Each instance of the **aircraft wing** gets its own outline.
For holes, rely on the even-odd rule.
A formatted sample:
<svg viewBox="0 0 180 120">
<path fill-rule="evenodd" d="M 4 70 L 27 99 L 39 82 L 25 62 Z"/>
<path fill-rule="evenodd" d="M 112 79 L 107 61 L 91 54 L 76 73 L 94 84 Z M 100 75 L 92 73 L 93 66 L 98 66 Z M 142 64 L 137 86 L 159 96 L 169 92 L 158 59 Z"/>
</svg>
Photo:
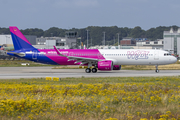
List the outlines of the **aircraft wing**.
<svg viewBox="0 0 180 120">
<path fill-rule="evenodd" d="M 83 57 L 69 56 L 63 55 L 54 45 L 54 48 L 59 56 L 67 57 L 69 60 L 67 61 L 71 61 L 76 60 L 75 64 L 76 63 L 83 62 L 80 64 L 94 63 L 99 61 L 99 59 L 87 58 Z"/>
</svg>

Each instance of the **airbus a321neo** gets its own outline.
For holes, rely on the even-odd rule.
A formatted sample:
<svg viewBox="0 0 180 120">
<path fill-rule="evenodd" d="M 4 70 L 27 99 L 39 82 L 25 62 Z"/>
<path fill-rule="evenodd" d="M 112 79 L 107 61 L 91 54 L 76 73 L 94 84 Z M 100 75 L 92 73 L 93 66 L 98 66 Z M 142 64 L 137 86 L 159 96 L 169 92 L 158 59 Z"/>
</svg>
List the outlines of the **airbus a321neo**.
<svg viewBox="0 0 180 120">
<path fill-rule="evenodd" d="M 91 72 L 96 73 L 97 69 L 102 71 L 119 70 L 121 69 L 121 65 L 153 65 L 157 66 L 155 72 L 159 73 L 158 66 L 158 65 L 162 65 L 174 63 L 177 61 L 177 58 L 173 56 L 166 51 L 161 50 L 143 49 L 57 49 L 54 45 L 54 49 L 38 49 L 34 48 L 31 44 L 24 36 L 17 27 L 11 26 L 13 27 L 9 27 L 10 29 L 11 34 L 14 46 L 14 51 L 11 51 L 6 54 L 22 58 L 36 62 L 49 64 L 60 65 L 76 65 L 87 66 L 87 70 L 86 68 L 84 72 L 89 73 Z M 90 67 L 94 66 L 92 69 Z"/>
</svg>

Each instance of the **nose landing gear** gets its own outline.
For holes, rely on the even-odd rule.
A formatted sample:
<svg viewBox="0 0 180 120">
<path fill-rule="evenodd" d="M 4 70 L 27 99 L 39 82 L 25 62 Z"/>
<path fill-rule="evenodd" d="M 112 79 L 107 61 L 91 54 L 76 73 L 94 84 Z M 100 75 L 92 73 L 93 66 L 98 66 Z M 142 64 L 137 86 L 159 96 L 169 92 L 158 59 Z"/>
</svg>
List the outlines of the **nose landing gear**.
<svg viewBox="0 0 180 120">
<path fill-rule="evenodd" d="M 155 66 L 156 68 L 155 72 L 158 73 L 159 73 L 158 66 L 158 65 Z"/>
</svg>

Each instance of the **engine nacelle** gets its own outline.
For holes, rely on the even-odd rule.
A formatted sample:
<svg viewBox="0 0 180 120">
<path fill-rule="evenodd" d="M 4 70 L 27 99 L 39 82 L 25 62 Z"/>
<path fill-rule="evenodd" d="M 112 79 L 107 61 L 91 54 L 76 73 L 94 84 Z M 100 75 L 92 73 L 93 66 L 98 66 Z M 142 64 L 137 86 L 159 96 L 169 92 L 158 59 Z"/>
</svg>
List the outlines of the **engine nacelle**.
<svg viewBox="0 0 180 120">
<path fill-rule="evenodd" d="M 113 65 L 113 70 L 121 70 L 121 65 Z"/>
<path fill-rule="evenodd" d="M 99 61 L 98 64 L 98 70 L 107 71 L 111 71 L 113 68 L 113 64 L 112 66 L 113 62 L 111 60 L 107 60 L 105 61 Z"/>
</svg>

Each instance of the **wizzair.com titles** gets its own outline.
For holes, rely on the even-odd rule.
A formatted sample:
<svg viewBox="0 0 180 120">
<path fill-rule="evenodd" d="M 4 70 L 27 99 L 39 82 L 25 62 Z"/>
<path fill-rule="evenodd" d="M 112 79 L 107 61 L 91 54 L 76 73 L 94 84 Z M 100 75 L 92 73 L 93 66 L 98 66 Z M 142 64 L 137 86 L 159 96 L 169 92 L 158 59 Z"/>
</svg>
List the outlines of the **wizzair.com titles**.
<svg viewBox="0 0 180 120">
<path fill-rule="evenodd" d="M 134 60 L 143 59 L 147 59 L 150 57 L 148 56 L 150 52 L 148 51 L 143 51 L 137 50 L 135 51 L 127 51 L 127 58 L 130 59 L 136 59 Z"/>
</svg>

